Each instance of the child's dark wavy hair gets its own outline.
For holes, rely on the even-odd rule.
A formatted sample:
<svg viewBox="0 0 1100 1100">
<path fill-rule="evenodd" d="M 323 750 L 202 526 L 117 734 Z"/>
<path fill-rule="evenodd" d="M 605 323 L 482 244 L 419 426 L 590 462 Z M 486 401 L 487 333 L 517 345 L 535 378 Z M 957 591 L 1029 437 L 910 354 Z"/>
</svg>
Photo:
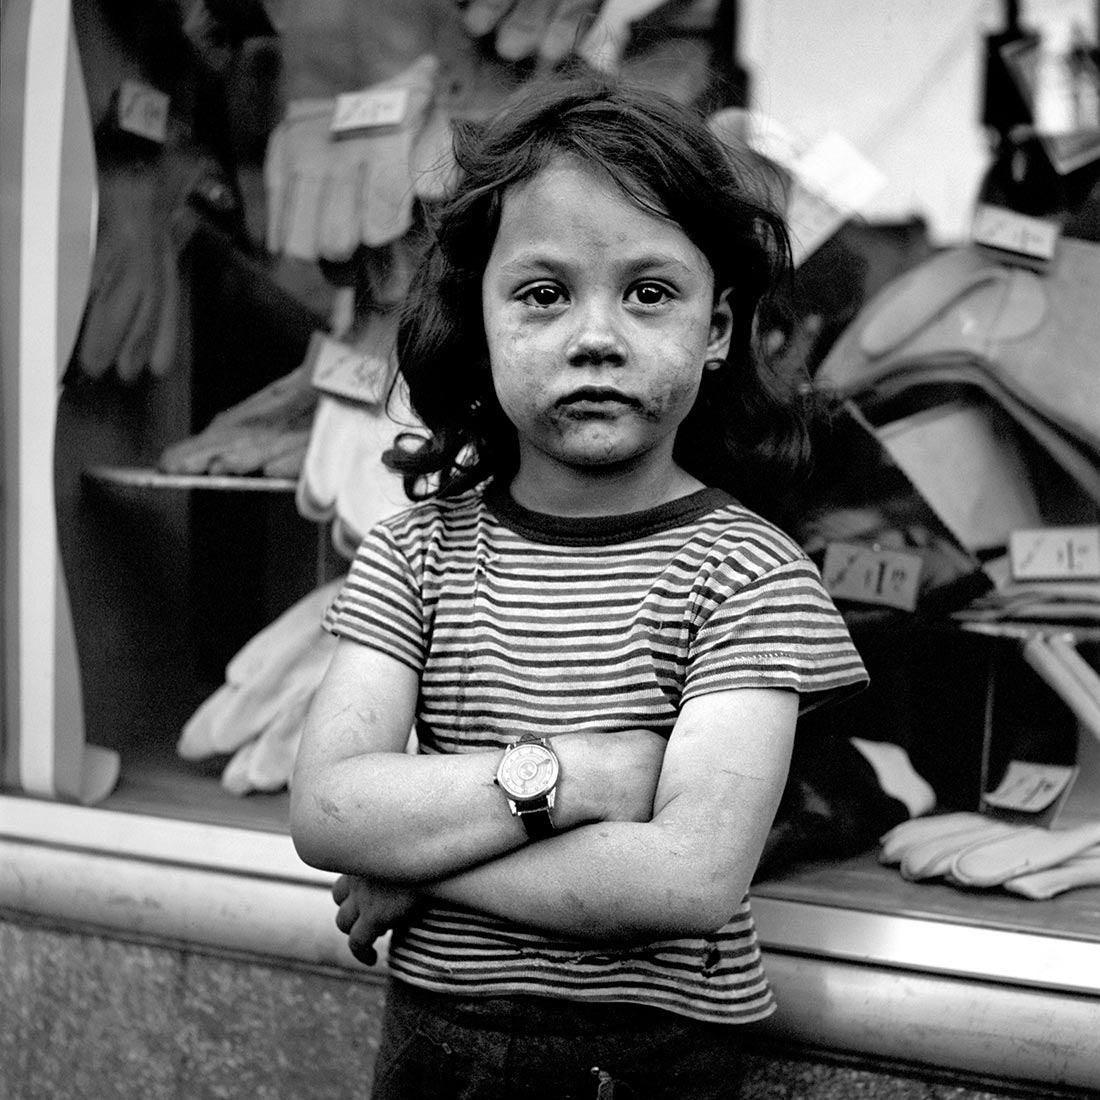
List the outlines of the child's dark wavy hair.
<svg viewBox="0 0 1100 1100">
<path fill-rule="evenodd" d="M 487 124 L 458 126 L 455 139 L 461 177 L 451 197 L 436 210 L 433 239 L 407 297 L 397 337 L 397 357 L 413 406 L 431 436 L 402 436 L 384 458 L 388 466 L 404 474 L 409 497 L 451 496 L 491 476 L 508 477 L 519 462 L 516 433 L 495 398 L 482 319 L 481 286 L 508 189 L 534 176 L 556 158 L 566 154 L 607 174 L 637 206 L 675 221 L 712 264 L 716 294 L 729 286 L 734 321 L 729 359 L 721 369 L 705 371 L 697 401 L 678 432 L 673 457 L 703 483 L 725 488 L 750 506 L 769 513 L 780 502 L 791 475 L 808 456 L 808 432 L 797 398 L 758 345 L 755 321 L 758 308 L 789 268 L 790 246 L 782 217 L 766 204 L 747 172 L 736 169 L 731 152 L 716 140 L 696 113 L 652 90 L 585 75 L 534 85 Z"/>
</svg>

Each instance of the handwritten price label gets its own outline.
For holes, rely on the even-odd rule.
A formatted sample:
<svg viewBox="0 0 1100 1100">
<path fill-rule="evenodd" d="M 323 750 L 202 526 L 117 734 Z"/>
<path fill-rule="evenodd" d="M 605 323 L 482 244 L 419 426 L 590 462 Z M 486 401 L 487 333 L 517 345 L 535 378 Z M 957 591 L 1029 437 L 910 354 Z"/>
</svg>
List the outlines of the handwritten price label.
<svg viewBox="0 0 1100 1100">
<path fill-rule="evenodd" d="M 804 261 L 837 231 L 852 215 L 865 207 L 886 182 L 886 178 L 859 150 L 840 134 L 830 131 L 822 136 L 789 166 L 795 180 L 787 212 L 790 223 L 795 266 Z"/>
<path fill-rule="evenodd" d="M 137 81 L 126 80 L 119 86 L 117 97 L 117 122 L 120 129 L 128 133 L 162 144 L 166 141 L 170 103 L 170 97 L 159 90 Z"/>
<path fill-rule="evenodd" d="M 834 598 L 843 599 L 912 611 L 916 608 L 922 564 L 920 555 L 850 543 L 834 542 L 828 544 L 822 569 L 823 580 L 828 591 Z"/>
<path fill-rule="evenodd" d="M 367 354 L 322 333 L 314 333 L 307 354 L 312 363 L 310 374 L 312 385 L 318 390 L 363 404 L 374 405 L 382 400 L 389 371 L 389 363 L 375 355 Z"/>
<path fill-rule="evenodd" d="M 1009 549 L 1012 577 L 1016 580 L 1047 580 L 1100 579 L 1100 526 L 1071 526 L 1015 530 L 1010 535 Z"/>
<path fill-rule="evenodd" d="M 1011 761 L 997 790 L 983 795 L 985 803 L 996 808 L 1019 812 L 1038 813 L 1050 807 L 1059 797 L 1068 792 L 1068 788 L 1076 777 L 1077 768 L 1071 766 L 1047 765 L 1029 762 Z"/>
<path fill-rule="evenodd" d="M 981 203 L 976 210 L 971 233 L 975 243 L 1041 261 L 1048 261 L 1053 257 L 1060 232 L 1059 226 L 1054 222 L 1024 215 L 1004 208 Z"/>
<path fill-rule="evenodd" d="M 408 88 L 391 88 L 387 89 L 373 89 L 337 95 L 330 129 L 334 136 L 350 135 L 359 131 L 400 125 L 405 119 L 408 103 Z"/>
</svg>

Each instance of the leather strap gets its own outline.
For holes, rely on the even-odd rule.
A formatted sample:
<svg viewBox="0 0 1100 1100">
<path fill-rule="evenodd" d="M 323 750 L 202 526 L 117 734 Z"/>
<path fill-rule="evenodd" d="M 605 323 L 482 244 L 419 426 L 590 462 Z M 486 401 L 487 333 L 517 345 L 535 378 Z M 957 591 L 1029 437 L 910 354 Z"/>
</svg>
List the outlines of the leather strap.
<svg viewBox="0 0 1100 1100">
<path fill-rule="evenodd" d="M 552 820 L 547 799 L 543 798 L 522 809 L 517 808 L 517 814 L 524 827 L 529 839 L 535 841 L 549 838 L 557 832 Z"/>
</svg>

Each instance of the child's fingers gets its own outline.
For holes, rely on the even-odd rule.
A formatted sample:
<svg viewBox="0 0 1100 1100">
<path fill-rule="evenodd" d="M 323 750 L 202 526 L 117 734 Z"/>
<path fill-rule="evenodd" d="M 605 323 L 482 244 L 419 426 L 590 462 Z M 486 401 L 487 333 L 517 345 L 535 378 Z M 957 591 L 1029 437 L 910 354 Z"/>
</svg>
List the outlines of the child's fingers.
<svg viewBox="0 0 1100 1100">
<path fill-rule="evenodd" d="M 360 909 L 354 897 L 349 895 L 340 903 L 335 920 L 337 928 L 346 935 L 350 935 L 360 916 Z"/>
<path fill-rule="evenodd" d="M 377 962 L 377 953 L 373 948 L 369 947 L 358 949 L 350 945 L 350 940 L 349 945 L 355 958 L 366 966 L 374 966 Z"/>
<path fill-rule="evenodd" d="M 350 878 L 346 875 L 340 875 L 333 884 L 332 891 L 332 896 L 335 902 L 339 905 L 350 895 L 351 889 Z"/>
<path fill-rule="evenodd" d="M 373 943 L 380 933 L 372 921 L 360 919 L 356 921 L 348 934 L 348 946 L 355 958 L 366 965 L 374 965 L 377 961 L 377 953 L 373 947 Z"/>
</svg>

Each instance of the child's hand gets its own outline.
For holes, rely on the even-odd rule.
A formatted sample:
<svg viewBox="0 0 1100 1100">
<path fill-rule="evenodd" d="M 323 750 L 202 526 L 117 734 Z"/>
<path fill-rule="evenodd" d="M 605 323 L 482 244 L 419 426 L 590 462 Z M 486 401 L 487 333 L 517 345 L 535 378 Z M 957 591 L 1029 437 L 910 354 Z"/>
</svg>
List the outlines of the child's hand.
<svg viewBox="0 0 1100 1100">
<path fill-rule="evenodd" d="M 377 952 L 373 946 L 374 942 L 410 911 L 417 897 L 413 890 L 387 883 L 382 883 L 358 876 L 341 875 L 333 885 L 332 895 L 339 907 L 336 919 L 337 928 L 348 936 L 348 946 L 355 958 L 366 965 L 374 965 L 377 961 Z"/>
</svg>

